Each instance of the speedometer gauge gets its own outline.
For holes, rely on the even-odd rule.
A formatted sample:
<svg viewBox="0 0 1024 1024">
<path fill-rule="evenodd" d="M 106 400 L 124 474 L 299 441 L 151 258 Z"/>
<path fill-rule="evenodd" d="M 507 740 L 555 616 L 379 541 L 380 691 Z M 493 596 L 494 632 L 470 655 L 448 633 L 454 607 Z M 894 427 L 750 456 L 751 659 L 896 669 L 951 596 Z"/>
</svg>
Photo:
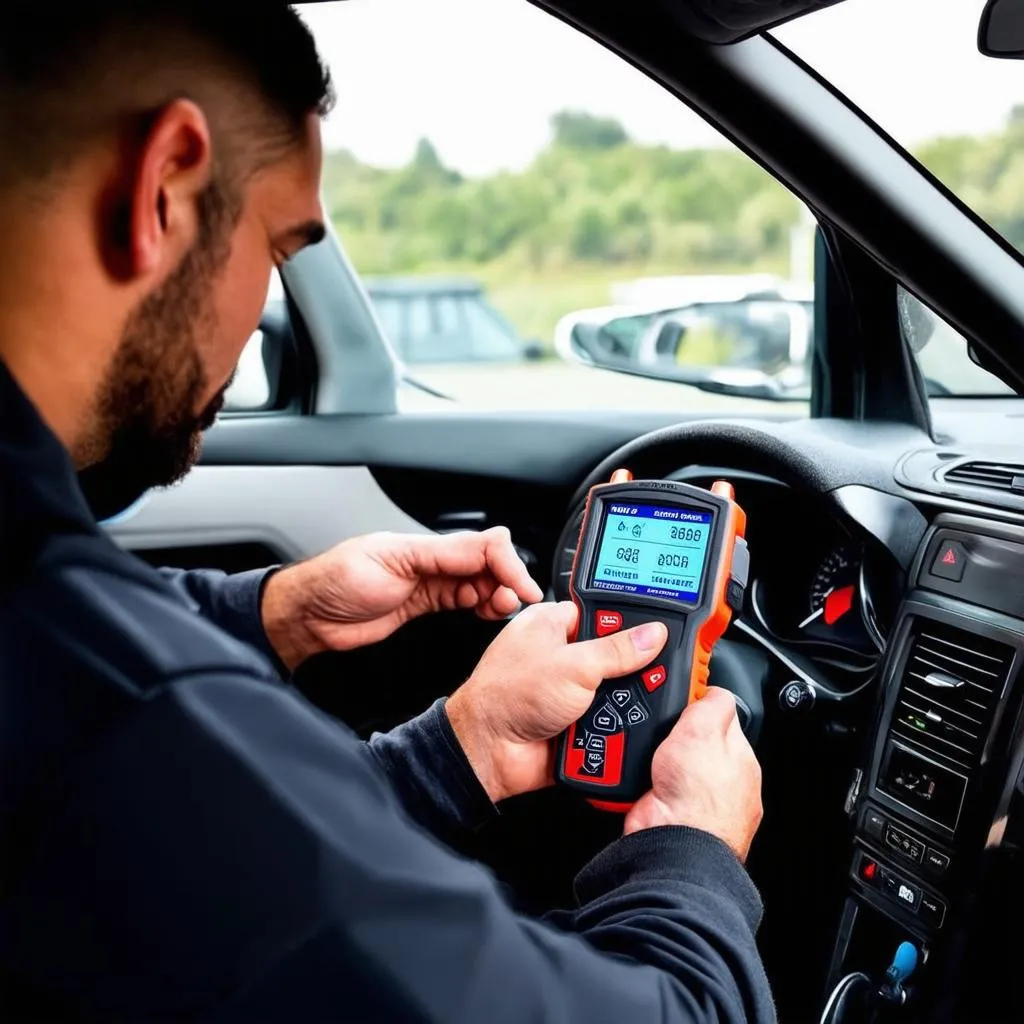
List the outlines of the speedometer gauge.
<svg viewBox="0 0 1024 1024">
<path fill-rule="evenodd" d="M 867 648 L 869 644 L 861 612 L 862 602 L 860 577 L 862 556 L 860 551 L 852 547 L 841 547 L 830 552 L 818 566 L 812 577 L 808 593 L 808 614 L 797 624 L 798 633 L 802 638 L 829 642 L 857 648 Z"/>
<path fill-rule="evenodd" d="M 809 612 L 816 617 L 821 616 L 835 622 L 851 609 L 858 582 L 859 560 L 850 548 L 841 548 L 831 552 L 817 568 L 811 582 L 809 597 Z"/>
</svg>

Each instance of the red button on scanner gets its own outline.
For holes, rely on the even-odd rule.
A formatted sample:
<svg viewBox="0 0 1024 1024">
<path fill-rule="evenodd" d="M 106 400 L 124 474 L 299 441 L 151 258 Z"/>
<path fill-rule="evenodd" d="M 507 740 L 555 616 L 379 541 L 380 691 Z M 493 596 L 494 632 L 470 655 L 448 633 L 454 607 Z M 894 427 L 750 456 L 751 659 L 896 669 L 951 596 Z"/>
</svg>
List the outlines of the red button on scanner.
<svg viewBox="0 0 1024 1024">
<path fill-rule="evenodd" d="M 666 671 L 663 665 L 656 665 L 646 670 L 641 676 L 644 686 L 648 692 L 652 692 L 662 685 L 666 679 Z"/>
<path fill-rule="evenodd" d="M 867 881 L 874 881 L 877 873 L 877 865 L 874 861 L 866 860 L 861 867 L 861 876 Z"/>
<path fill-rule="evenodd" d="M 595 631 L 597 637 L 602 637 L 616 632 L 620 630 L 622 626 L 623 618 L 621 613 L 616 611 L 598 610 L 595 617 Z"/>
</svg>

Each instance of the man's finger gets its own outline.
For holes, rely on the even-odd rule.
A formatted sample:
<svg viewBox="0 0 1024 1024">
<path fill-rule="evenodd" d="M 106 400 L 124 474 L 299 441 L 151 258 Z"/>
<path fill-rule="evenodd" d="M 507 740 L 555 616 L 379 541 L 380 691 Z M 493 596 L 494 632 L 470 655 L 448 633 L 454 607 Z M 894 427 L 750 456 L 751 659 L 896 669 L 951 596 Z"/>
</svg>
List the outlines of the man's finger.
<svg viewBox="0 0 1024 1024">
<path fill-rule="evenodd" d="M 538 585 L 531 577 L 525 565 L 512 544 L 510 532 L 504 527 L 497 527 L 485 532 L 483 536 L 487 537 L 486 554 L 487 564 L 499 584 L 511 588 L 523 602 L 533 603 L 543 600 L 543 593 Z"/>
<path fill-rule="evenodd" d="M 616 678 L 639 670 L 649 663 L 663 647 L 668 637 L 668 630 L 662 622 L 651 622 L 605 637 L 584 641 L 567 647 L 563 655 L 576 670 L 572 675 L 585 685 L 596 688 L 604 678 Z"/>
<path fill-rule="evenodd" d="M 470 577 L 489 571 L 486 552 L 490 531 L 480 532 L 463 530 L 447 534 L 412 535 L 407 538 L 408 552 L 412 558 L 411 570 L 421 575 L 431 576 Z"/>
<path fill-rule="evenodd" d="M 493 622 L 498 622 L 507 618 L 507 615 L 498 613 L 491 604 L 487 603 L 479 606 L 476 610 L 477 616 L 484 621 Z"/>
<path fill-rule="evenodd" d="M 484 605 L 488 603 L 500 586 L 491 574 L 485 572 L 479 574 L 472 579 L 473 584 L 478 596 L 479 605 Z"/>
<path fill-rule="evenodd" d="M 498 584 L 492 574 L 484 572 L 474 577 L 472 583 L 477 595 L 476 611 L 479 617 L 488 620 L 498 620 L 508 617 L 520 607 L 520 599 L 511 589 Z"/>
<path fill-rule="evenodd" d="M 550 602 L 535 604 L 523 609 L 515 620 L 518 629 L 538 629 L 542 623 L 544 628 L 550 628 L 560 638 L 569 641 L 575 632 L 578 620 L 578 610 L 571 600 L 561 602 Z"/>
<path fill-rule="evenodd" d="M 702 698 L 687 706 L 682 715 L 687 718 L 688 726 L 709 732 L 714 731 L 726 734 L 735 723 L 738 727 L 738 716 L 735 698 L 731 692 L 720 687 L 709 687 Z"/>
<path fill-rule="evenodd" d="M 520 600 L 514 591 L 507 587 L 498 587 L 490 597 L 486 605 L 492 608 L 501 618 L 510 615 L 520 606 Z"/>
<path fill-rule="evenodd" d="M 411 547 L 416 571 L 424 575 L 466 577 L 489 573 L 494 576 L 498 584 L 508 586 L 525 602 L 531 603 L 542 600 L 543 594 L 512 545 L 510 534 L 506 527 L 495 527 L 481 533 L 470 531 L 411 538 Z"/>
<path fill-rule="evenodd" d="M 478 616 L 486 620 L 496 621 L 507 618 L 517 610 L 520 606 L 519 598 L 509 588 L 499 587 L 485 599 L 481 594 L 481 599 L 476 609 Z"/>
</svg>

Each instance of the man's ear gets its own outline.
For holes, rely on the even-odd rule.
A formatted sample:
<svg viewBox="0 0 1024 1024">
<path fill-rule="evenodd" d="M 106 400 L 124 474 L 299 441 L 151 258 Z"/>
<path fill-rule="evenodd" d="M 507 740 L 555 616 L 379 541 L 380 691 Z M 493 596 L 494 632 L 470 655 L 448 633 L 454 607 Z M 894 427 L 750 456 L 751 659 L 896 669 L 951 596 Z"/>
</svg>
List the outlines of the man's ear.
<svg viewBox="0 0 1024 1024">
<path fill-rule="evenodd" d="M 127 278 L 166 275 L 192 245 L 198 235 L 198 199 L 211 180 L 213 168 L 212 140 L 208 121 L 202 110 L 192 101 L 177 99 L 164 106 L 148 123 L 137 143 L 115 220 L 116 245 L 121 275 Z"/>
</svg>

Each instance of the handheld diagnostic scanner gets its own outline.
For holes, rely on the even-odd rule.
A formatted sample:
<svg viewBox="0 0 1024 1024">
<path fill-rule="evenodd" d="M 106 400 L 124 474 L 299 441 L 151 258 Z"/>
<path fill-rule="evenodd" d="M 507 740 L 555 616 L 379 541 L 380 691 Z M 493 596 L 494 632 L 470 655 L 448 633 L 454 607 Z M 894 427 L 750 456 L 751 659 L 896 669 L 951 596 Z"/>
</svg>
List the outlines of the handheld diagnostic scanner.
<svg viewBox="0 0 1024 1024">
<path fill-rule="evenodd" d="M 588 712 L 559 737 L 556 777 L 560 783 L 584 793 L 596 807 L 625 812 L 649 787 L 652 756 L 687 704 L 706 693 L 712 648 L 743 601 L 749 566 L 744 511 L 735 503 L 731 484 L 721 481 L 708 490 L 668 480 L 631 480 L 628 471 L 617 471 L 612 483 L 594 486 L 589 492 L 570 582 L 571 595 L 580 612 L 575 640 L 588 640 L 655 619 L 666 624 L 670 636 L 656 660 L 636 675 L 602 682 Z"/>
</svg>

